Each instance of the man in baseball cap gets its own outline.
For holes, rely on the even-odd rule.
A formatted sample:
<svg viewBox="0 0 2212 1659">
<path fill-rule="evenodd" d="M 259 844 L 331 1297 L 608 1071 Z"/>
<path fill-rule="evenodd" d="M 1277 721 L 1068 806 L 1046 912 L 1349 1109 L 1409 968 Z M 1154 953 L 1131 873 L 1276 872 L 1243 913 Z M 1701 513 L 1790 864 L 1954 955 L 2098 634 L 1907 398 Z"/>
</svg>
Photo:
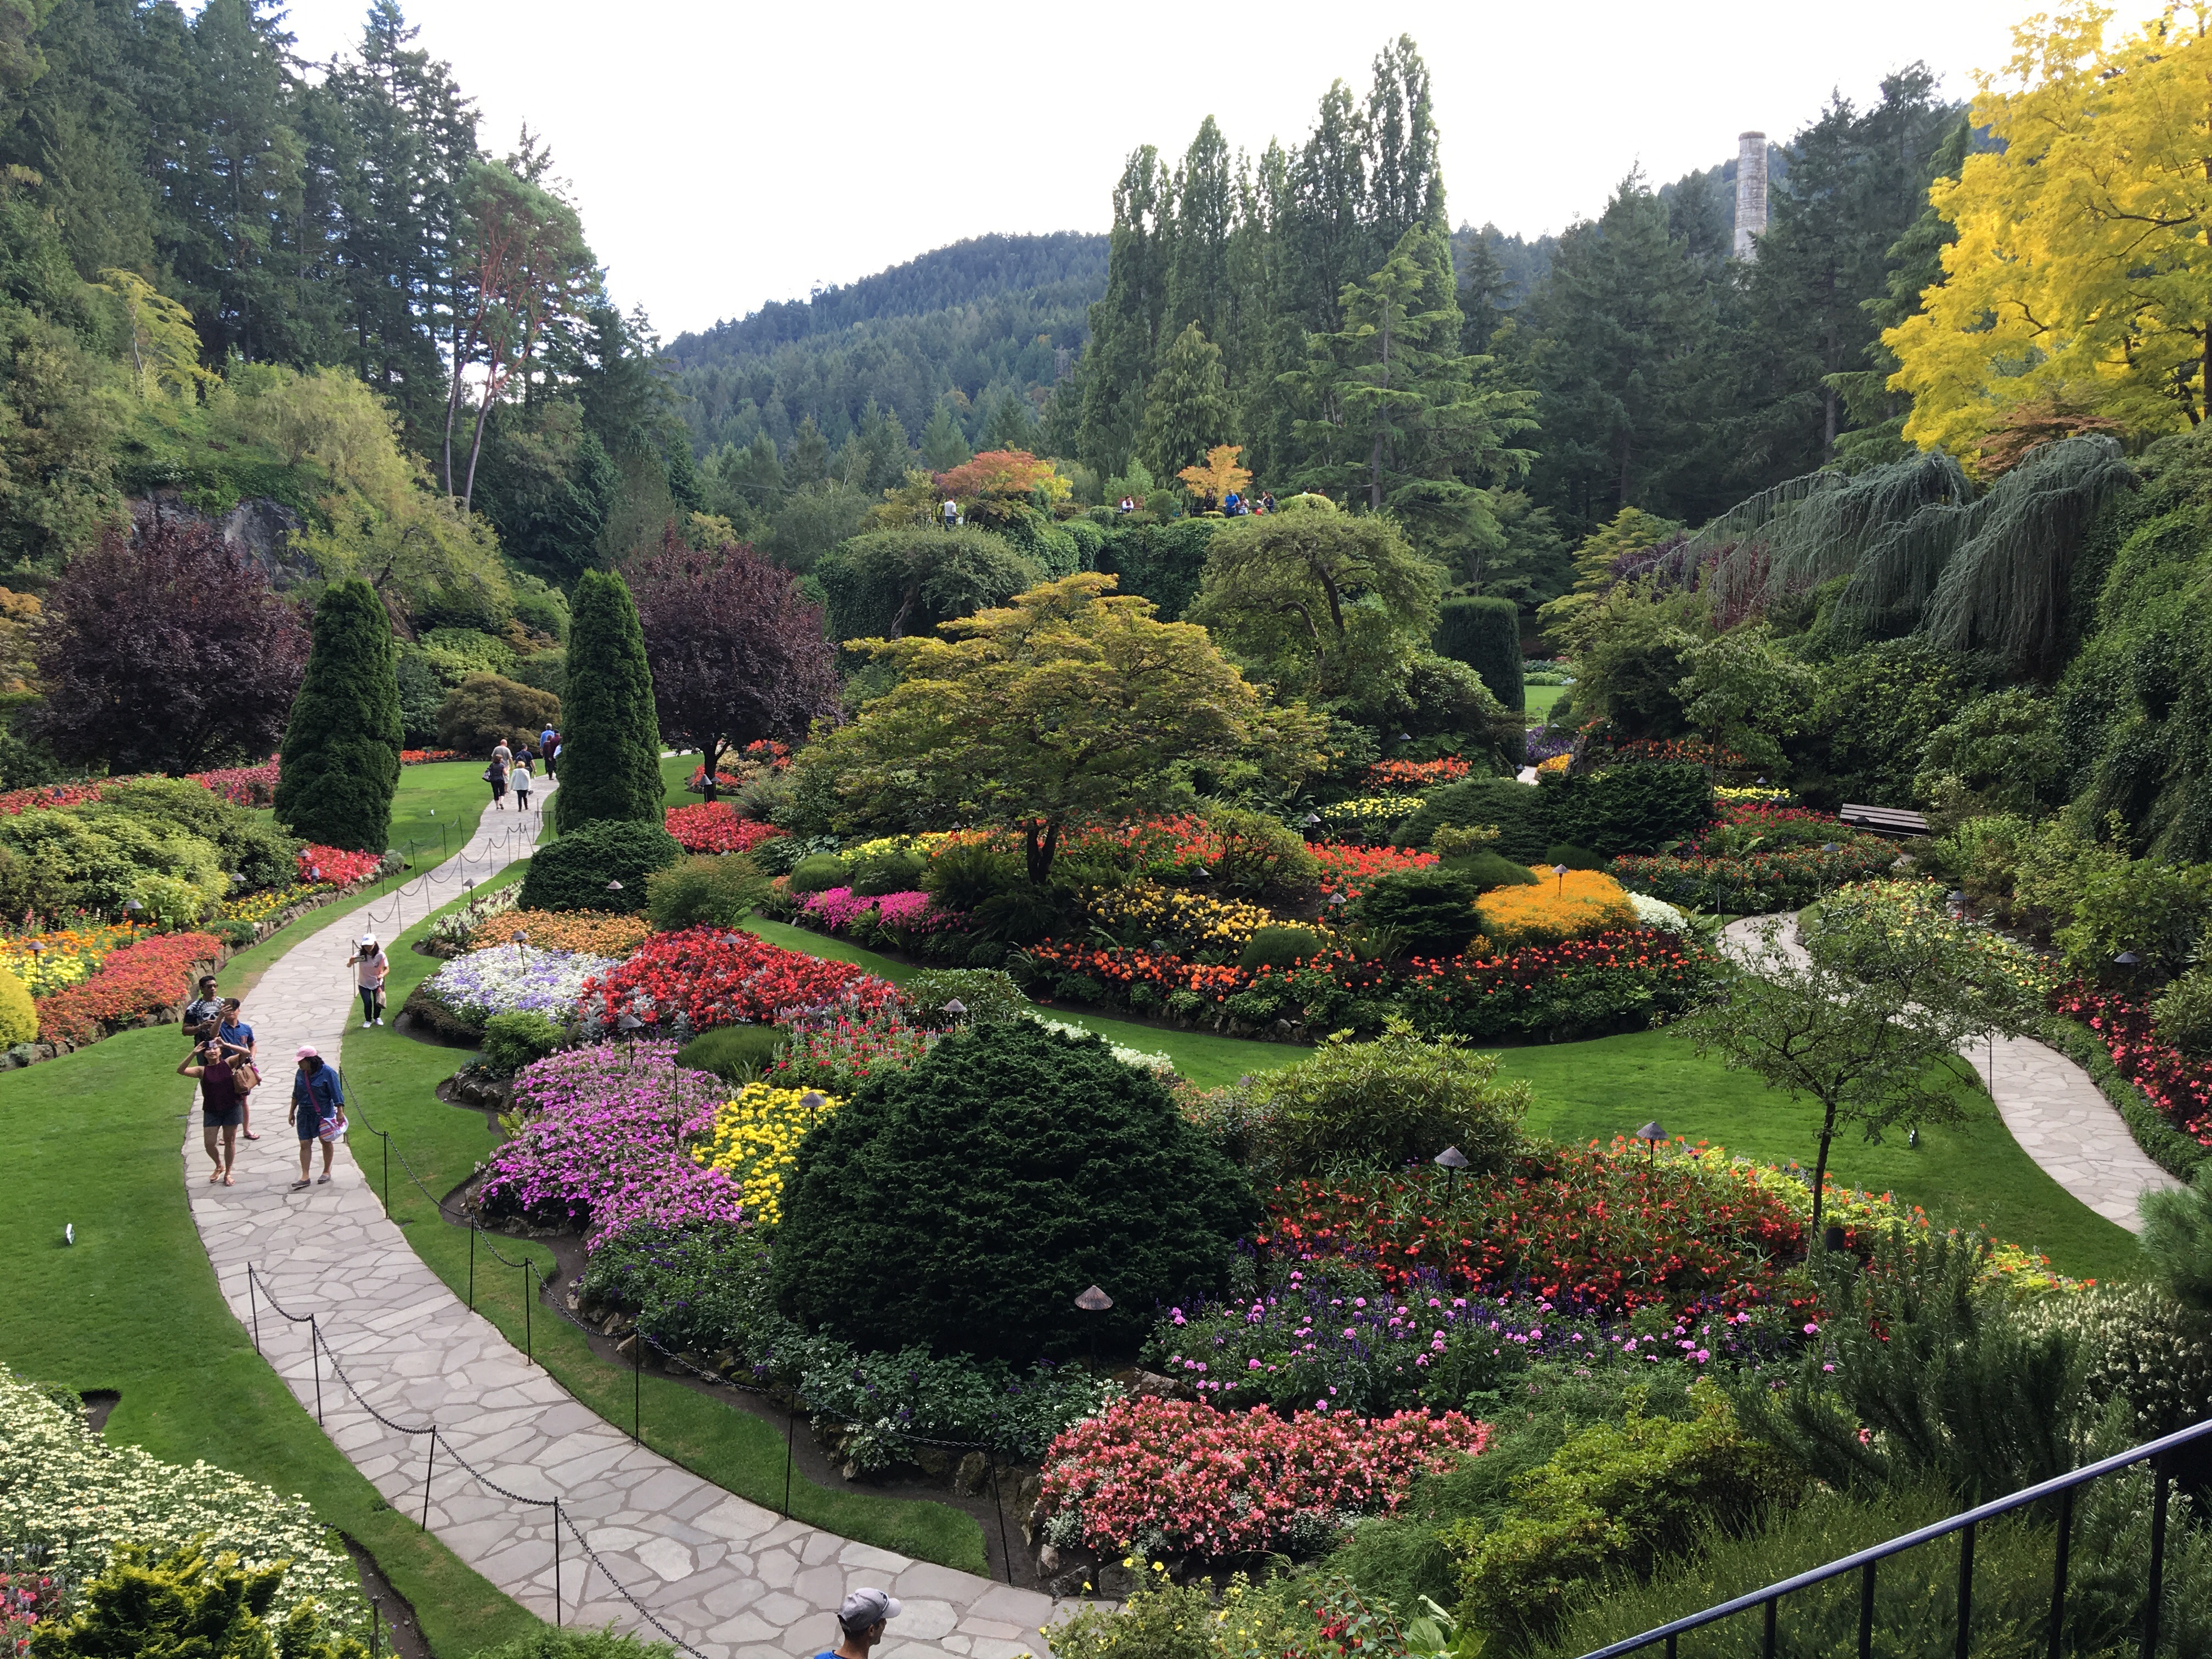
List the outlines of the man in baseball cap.
<svg viewBox="0 0 2212 1659">
<path fill-rule="evenodd" d="M 883 1640 L 887 1621 L 901 1613 L 902 1603 L 879 1589 L 864 1588 L 853 1590 L 843 1600 L 837 1615 L 843 1639 L 838 1648 L 817 1656 L 814 1659 L 867 1659 L 872 1648 Z"/>
</svg>

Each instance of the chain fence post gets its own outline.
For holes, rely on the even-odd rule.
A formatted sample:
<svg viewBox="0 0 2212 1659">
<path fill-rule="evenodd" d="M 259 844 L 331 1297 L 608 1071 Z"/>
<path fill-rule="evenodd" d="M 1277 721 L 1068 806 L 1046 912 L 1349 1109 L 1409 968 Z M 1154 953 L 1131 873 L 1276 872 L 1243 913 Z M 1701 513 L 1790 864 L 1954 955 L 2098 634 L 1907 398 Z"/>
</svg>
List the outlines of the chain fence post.
<svg viewBox="0 0 2212 1659">
<path fill-rule="evenodd" d="M 992 1447 L 987 1455 L 991 1458 L 992 1487 L 995 1508 L 997 1511 L 1008 1585 L 1014 1583 L 1013 1562 L 1007 1531 L 1004 1498 L 1001 1492 L 1000 1477 L 1000 1465 L 998 1449 Z"/>
<path fill-rule="evenodd" d="M 437 1440 L 437 1432 L 434 1425 L 428 1436 L 428 1448 L 426 1458 L 425 1486 L 423 1503 L 423 1516 L 421 1529 L 426 1533 L 431 1498 L 431 1484 L 434 1464 L 434 1455 Z"/>
<path fill-rule="evenodd" d="M 787 1397 L 787 1462 L 783 1510 L 787 1519 L 791 1518 L 791 1498 L 795 1426 L 796 1390 Z"/>
<path fill-rule="evenodd" d="M 534 1363 L 534 1353 L 532 1330 L 532 1304 L 534 1299 L 531 1292 L 530 1279 L 533 1266 L 526 1258 L 521 1265 L 524 1275 L 523 1297 L 526 1322 L 526 1363 Z"/>
<path fill-rule="evenodd" d="M 562 1510 L 559 1498 L 553 1501 L 554 1520 L 553 1534 L 554 1575 L 554 1592 L 556 1602 L 556 1623 L 557 1627 L 563 1623 L 563 1611 L 561 1588 L 561 1558 L 560 1534 L 562 1521 Z"/>
<path fill-rule="evenodd" d="M 258 1356 L 262 1353 L 261 1340 L 258 1329 L 258 1298 L 256 1291 L 256 1271 L 250 1263 L 247 1269 L 247 1277 L 249 1291 L 249 1303 L 253 1340 Z"/>
<path fill-rule="evenodd" d="M 319 1338 L 316 1316 L 310 1314 L 307 1322 L 310 1325 L 311 1361 L 313 1369 L 317 1416 L 319 1425 L 324 1424 L 324 1416 L 319 1372 Z"/>
<path fill-rule="evenodd" d="M 469 1231 L 469 1243 L 468 1291 L 467 1304 L 472 1313 L 474 1307 L 474 1286 L 476 1263 L 476 1243 L 478 1228 L 471 1220 Z"/>
<path fill-rule="evenodd" d="M 643 1336 L 642 1329 L 639 1328 L 633 1330 L 632 1335 L 634 1369 L 634 1414 L 633 1437 L 634 1444 L 641 1444 L 641 1376 Z"/>
</svg>

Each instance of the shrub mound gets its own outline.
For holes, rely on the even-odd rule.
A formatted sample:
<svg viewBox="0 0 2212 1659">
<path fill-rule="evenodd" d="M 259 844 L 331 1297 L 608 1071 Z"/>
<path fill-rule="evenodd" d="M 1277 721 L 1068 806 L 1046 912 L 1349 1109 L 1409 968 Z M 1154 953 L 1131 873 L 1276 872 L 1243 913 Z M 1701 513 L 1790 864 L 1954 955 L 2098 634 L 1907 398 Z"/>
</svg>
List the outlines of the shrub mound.
<svg viewBox="0 0 2212 1659">
<path fill-rule="evenodd" d="M 1552 823 L 1552 793 L 1541 787 L 1533 788 L 1510 779 L 1483 779 L 1452 785 L 1428 795 L 1420 808 L 1399 824 L 1390 840 L 1399 848 L 1426 847 L 1439 827 L 1494 826 L 1502 831 L 1495 847 L 1504 856 L 1522 863 L 1534 862 L 1557 837 Z"/>
<path fill-rule="evenodd" d="M 646 880 L 646 908 L 655 928 L 673 932 L 698 925 L 737 927 L 769 891 L 769 879 L 744 855 L 689 855 L 652 873 Z"/>
<path fill-rule="evenodd" d="M 1121 1065 L 1097 1038 L 1070 1039 L 1024 1021 L 952 1033 L 908 1071 L 871 1079 L 836 1117 L 807 1135 L 784 1194 L 786 1216 L 772 1273 L 777 1301 L 791 1316 L 881 1350 L 908 1346 L 1022 1360 L 1084 1351 L 1096 1340 L 1133 1346 L 1146 1328 L 1155 1304 L 1217 1289 L 1226 1280 L 1230 1243 L 1258 1218 L 1258 1206 L 1244 1178 L 1181 1115 L 1166 1088 L 1151 1073 Z M 1116 1304 L 1103 1316 L 1077 1310 L 1073 1298 L 1095 1282 Z"/>
<path fill-rule="evenodd" d="M 640 912 L 647 903 L 647 877 L 676 861 L 682 853 L 676 840 L 660 825 L 623 819 L 601 819 L 588 823 L 539 848 L 526 864 L 519 905 L 526 909 Z"/>
<path fill-rule="evenodd" d="M 1529 1101 L 1528 1084 L 1495 1082 L 1498 1056 L 1477 1054 L 1453 1042 L 1425 1042 L 1404 1021 L 1394 1021 L 1379 1039 L 1366 1043 L 1331 1040 L 1298 1065 L 1264 1076 L 1254 1087 L 1254 1102 L 1272 1121 L 1268 1133 L 1284 1167 L 1297 1174 L 1317 1170 L 1340 1158 L 1389 1168 L 1425 1162 L 1449 1146 L 1457 1146 L 1476 1171 L 1504 1170 L 1518 1144 L 1518 1127 Z"/>
<path fill-rule="evenodd" d="M 0 1047 L 9 1047 L 33 1040 L 38 1033 L 39 1023 L 38 1013 L 24 982 L 12 972 L 0 967 Z"/>
</svg>

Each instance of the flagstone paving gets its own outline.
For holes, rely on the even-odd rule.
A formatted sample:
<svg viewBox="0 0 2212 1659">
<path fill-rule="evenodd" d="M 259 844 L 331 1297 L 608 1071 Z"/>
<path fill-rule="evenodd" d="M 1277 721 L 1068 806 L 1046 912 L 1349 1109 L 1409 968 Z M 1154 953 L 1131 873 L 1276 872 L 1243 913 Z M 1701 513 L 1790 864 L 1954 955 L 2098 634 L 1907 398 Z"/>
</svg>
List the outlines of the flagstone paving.
<svg viewBox="0 0 2212 1659">
<path fill-rule="evenodd" d="M 294 1049 L 310 1042 L 333 1057 L 357 1008 L 344 958 L 363 930 L 386 939 L 528 851 L 537 820 L 489 813 L 463 851 L 399 890 L 316 932 L 274 963 L 251 992 L 246 1010 L 267 1067 L 260 1141 L 240 1143 L 235 1187 L 208 1185 L 197 1125 L 189 1129 L 184 1168 L 195 1220 L 233 1311 L 245 1323 L 255 1317 L 246 1269 L 291 1313 L 314 1314 L 328 1349 L 361 1395 L 386 1417 L 406 1425 L 435 1421 L 443 1437 L 436 1468 L 425 1471 L 428 1436 L 407 1437 L 378 1422 L 311 1351 L 307 1326 L 288 1323 L 258 1297 L 262 1351 L 309 1411 L 319 1406 L 327 1434 L 398 1510 L 422 1516 L 428 1474 L 428 1524 L 453 1553 L 523 1606 L 550 1621 L 556 1613 L 553 1512 L 501 1498 L 447 1462 L 447 1444 L 491 1481 L 532 1499 L 560 1498 L 566 1532 L 557 1568 L 560 1616 L 569 1624 L 653 1632 L 574 1544 L 578 1533 L 666 1630 L 707 1659 L 782 1659 L 835 1646 L 834 1610 L 851 1588 L 877 1585 L 904 1601 L 878 1659 L 945 1652 L 979 1659 L 1049 1653 L 1038 1632 L 1061 1608 L 1051 1597 L 841 1538 L 730 1494 L 629 1439 L 572 1396 L 459 1300 L 413 1252 L 349 1152 L 341 1152 L 332 1183 L 293 1193 L 297 1143 L 274 1108 L 289 1098 Z"/>
<path fill-rule="evenodd" d="M 2142 1231 L 2137 1200 L 2144 1192 L 2175 1188 L 2182 1184 L 2142 1152 L 2121 1115 L 2079 1065 L 2047 1045 L 2028 1038 L 1997 1038 L 1994 1042 L 1975 1042 L 1961 1051 L 1987 1083 L 2001 1117 L 2017 1142 L 2063 1188 L 2095 1212 L 2136 1233 Z M 1792 917 L 1779 916 L 1743 918 L 1722 930 L 1723 948 L 1746 959 L 1758 948 L 1759 927 L 1767 921 L 1782 922 L 1781 945 L 1801 961 L 1804 953 L 1795 939 Z"/>
</svg>

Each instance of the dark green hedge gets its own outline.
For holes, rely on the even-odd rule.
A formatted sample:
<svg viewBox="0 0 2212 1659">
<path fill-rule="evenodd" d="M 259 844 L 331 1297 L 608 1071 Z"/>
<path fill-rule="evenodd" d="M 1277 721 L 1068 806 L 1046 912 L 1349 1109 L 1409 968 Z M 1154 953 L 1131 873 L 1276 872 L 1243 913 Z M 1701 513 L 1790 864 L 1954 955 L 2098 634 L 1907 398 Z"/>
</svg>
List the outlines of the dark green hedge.
<svg viewBox="0 0 2212 1659">
<path fill-rule="evenodd" d="M 389 843 L 391 805 L 398 780 L 402 736 L 392 629 L 382 603 L 367 582 L 349 578 L 329 586 L 316 607 L 311 654 L 280 751 L 280 774 L 273 804 L 276 820 L 310 842 L 381 854 Z"/>
<path fill-rule="evenodd" d="M 1224 1288 L 1231 1243 L 1259 1220 L 1259 1206 L 1245 1179 L 1187 1122 L 1156 1077 L 1116 1061 L 1098 1038 L 1073 1039 L 1021 1020 L 951 1033 L 914 1069 L 873 1080 L 802 1143 L 785 1198 L 773 1269 L 776 1298 L 789 1316 L 877 1352 L 919 1343 L 939 1352 L 1025 1360 L 1134 1346 L 1166 1304 Z M 1081 1312 L 1073 1298 L 1094 1282 L 1115 1298 L 1110 1314 Z"/>
<path fill-rule="evenodd" d="M 1435 653 L 1472 666 L 1501 704 L 1510 710 L 1523 711 L 1526 702 L 1517 605 L 1503 598 L 1455 598 L 1443 602 L 1431 645 Z"/>
<path fill-rule="evenodd" d="M 1505 858 L 1527 866 L 1539 860 L 1558 836 L 1551 823 L 1552 791 L 1506 779 L 1476 779 L 1448 787 L 1428 795 L 1423 807 L 1400 826 L 1393 838 L 1397 847 L 1424 848 L 1438 827 L 1495 825 L 1503 832 L 1493 848 Z"/>
<path fill-rule="evenodd" d="M 1598 775 L 1573 774 L 1546 778 L 1538 788 L 1547 799 L 1553 840 L 1591 850 L 1601 858 L 1655 853 L 1668 842 L 1695 835 L 1712 821 L 1717 813 L 1711 783 L 1701 768 L 1680 763 L 1620 766 Z"/>
<path fill-rule="evenodd" d="M 647 876 L 682 857 L 680 846 L 660 824 L 609 819 L 588 823 L 540 847 L 526 865 L 519 905 L 526 909 L 579 910 L 635 913 L 646 908 Z M 610 890 L 611 881 L 623 884 L 619 890 Z"/>
<path fill-rule="evenodd" d="M 1097 569 L 1118 574 L 1120 592 L 1139 594 L 1155 602 L 1164 619 L 1177 619 L 1197 591 L 1212 535 L 1225 520 L 1192 519 L 1157 525 L 1116 526 L 1106 529 L 1097 557 Z"/>
</svg>

